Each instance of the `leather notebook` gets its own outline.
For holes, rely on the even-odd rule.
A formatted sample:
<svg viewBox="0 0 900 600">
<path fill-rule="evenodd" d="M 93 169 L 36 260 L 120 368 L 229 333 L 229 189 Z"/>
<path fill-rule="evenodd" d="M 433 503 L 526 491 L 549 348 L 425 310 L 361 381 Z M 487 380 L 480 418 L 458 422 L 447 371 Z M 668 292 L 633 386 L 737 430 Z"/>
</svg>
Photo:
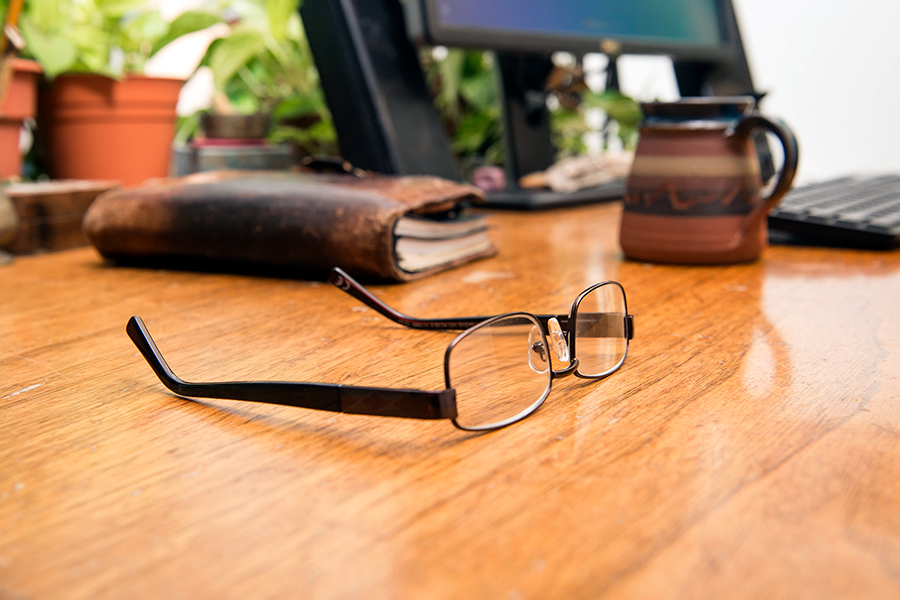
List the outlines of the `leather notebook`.
<svg viewBox="0 0 900 600">
<path fill-rule="evenodd" d="M 320 276 L 336 265 L 354 276 L 405 281 L 415 279 L 496 253 L 496 247 L 489 237 L 483 215 L 466 214 L 463 207 L 483 202 L 485 196 L 478 188 L 435 177 L 419 176 L 365 176 L 280 172 L 226 171 L 196 174 L 181 178 L 158 180 L 140 186 L 110 191 L 97 198 L 88 210 L 83 225 L 88 238 L 104 257 L 115 260 L 190 265 L 234 266 L 244 270 L 262 267 Z"/>
</svg>

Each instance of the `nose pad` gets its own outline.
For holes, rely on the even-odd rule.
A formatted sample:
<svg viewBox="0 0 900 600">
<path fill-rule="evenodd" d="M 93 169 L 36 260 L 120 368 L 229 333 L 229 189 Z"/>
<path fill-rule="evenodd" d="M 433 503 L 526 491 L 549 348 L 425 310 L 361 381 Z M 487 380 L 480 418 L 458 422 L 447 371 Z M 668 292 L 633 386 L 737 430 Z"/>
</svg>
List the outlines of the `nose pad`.
<svg viewBox="0 0 900 600">
<path fill-rule="evenodd" d="M 565 336 L 557 319 L 554 317 L 549 319 L 548 323 L 549 335 L 549 343 L 556 357 L 563 363 L 568 364 L 569 360 L 569 354 L 568 347 Z"/>
<path fill-rule="evenodd" d="M 537 373 L 545 373 L 549 367 L 549 358 L 547 349 L 539 326 L 533 326 L 529 334 L 528 347 L 528 363 L 530 368 Z"/>
</svg>

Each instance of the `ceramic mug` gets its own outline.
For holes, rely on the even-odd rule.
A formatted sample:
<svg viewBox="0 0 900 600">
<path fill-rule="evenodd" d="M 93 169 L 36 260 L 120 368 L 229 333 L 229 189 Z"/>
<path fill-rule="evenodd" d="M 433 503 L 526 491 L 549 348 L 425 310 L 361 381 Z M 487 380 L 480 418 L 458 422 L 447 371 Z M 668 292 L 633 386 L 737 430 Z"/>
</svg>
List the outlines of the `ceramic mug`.
<svg viewBox="0 0 900 600">
<path fill-rule="evenodd" d="M 627 257 L 644 261 L 689 264 L 707 264 L 745 262 L 757 259 L 767 244 L 766 216 L 789 189 L 797 168 L 798 150 L 795 137 L 784 123 L 763 116 L 753 110 L 756 101 L 751 97 L 706 97 L 685 99 L 677 102 L 643 104 L 644 116 L 634 162 L 627 183 L 619 241 Z M 769 131 L 777 137 L 784 149 L 784 162 L 769 196 L 762 197 L 763 183 L 753 133 L 759 130 Z"/>
</svg>

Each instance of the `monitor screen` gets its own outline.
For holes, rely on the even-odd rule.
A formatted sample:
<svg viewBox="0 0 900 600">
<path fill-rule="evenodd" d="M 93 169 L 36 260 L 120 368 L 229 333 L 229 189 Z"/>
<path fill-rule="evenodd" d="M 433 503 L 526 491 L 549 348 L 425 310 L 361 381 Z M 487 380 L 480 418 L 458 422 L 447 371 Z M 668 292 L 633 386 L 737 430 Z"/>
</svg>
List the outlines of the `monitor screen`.
<svg viewBox="0 0 900 600">
<path fill-rule="evenodd" d="M 719 0 L 407 0 L 406 5 L 414 5 L 421 31 L 417 41 L 451 46 L 474 47 L 523 51 L 566 50 L 573 52 L 601 51 L 605 41 L 613 41 L 625 52 L 673 54 L 682 57 L 715 53 L 728 41 L 724 35 Z"/>
</svg>

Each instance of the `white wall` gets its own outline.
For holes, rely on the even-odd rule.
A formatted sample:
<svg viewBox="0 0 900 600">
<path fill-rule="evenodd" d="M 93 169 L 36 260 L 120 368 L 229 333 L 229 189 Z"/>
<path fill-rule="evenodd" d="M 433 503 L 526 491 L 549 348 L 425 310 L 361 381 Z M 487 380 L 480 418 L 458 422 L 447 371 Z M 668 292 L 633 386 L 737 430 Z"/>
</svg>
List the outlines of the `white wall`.
<svg viewBox="0 0 900 600">
<path fill-rule="evenodd" d="M 756 88 L 769 93 L 763 104 L 764 112 L 781 117 L 792 127 L 798 137 L 801 154 L 799 180 L 817 180 L 850 173 L 900 171 L 900 3 L 896 0 L 733 0 Z"/>
</svg>

